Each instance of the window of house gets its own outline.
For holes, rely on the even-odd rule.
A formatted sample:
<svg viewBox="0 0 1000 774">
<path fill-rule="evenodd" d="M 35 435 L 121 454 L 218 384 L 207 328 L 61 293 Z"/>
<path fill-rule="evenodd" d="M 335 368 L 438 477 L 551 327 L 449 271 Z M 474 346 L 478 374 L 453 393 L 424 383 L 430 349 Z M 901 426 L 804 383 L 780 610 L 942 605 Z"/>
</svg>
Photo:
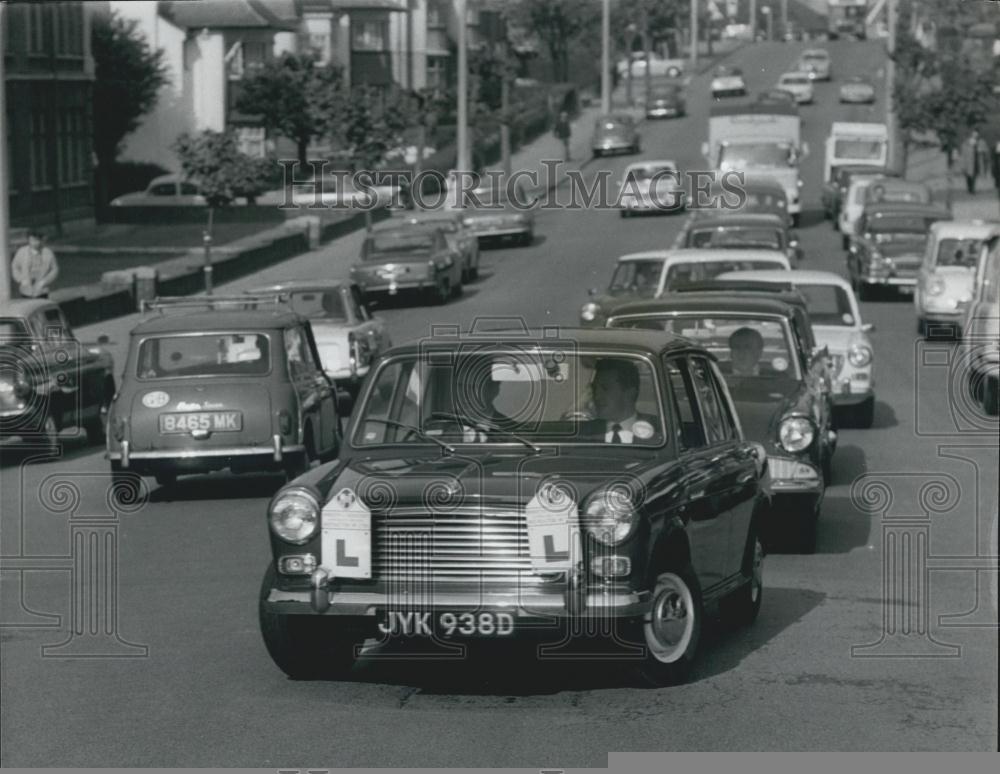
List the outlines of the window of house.
<svg viewBox="0 0 1000 774">
<path fill-rule="evenodd" d="M 57 159 L 60 184 L 77 185 L 86 182 L 88 143 L 84 110 L 77 107 L 62 110 L 58 116 Z"/>
<path fill-rule="evenodd" d="M 247 41 L 242 44 L 243 56 L 243 66 L 248 70 L 262 67 L 266 63 L 270 56 L 270 44 L 263 41 Z"/>
<path fill-rule="evenodd" d="M 330 36 L 326 33 L 310 33 L 308 37 L 308 46 L 320 65 L 325 65 L 329 64 L 331 57 L 331 49 Z"/>
<path fill-rule="evenodd" d="M 440 88 L 446 85 L 447 57 L 439 57 L 427 56 L 426 72 L 427 88 Z"/>
<path fill-rule="evenodd" d="M 428 0 L 427 11 L 427 24 L 428 28 L 440 28 L 445 26 L 445 18 L 441 6 L 441 0 Z"/>
<path fill-rule="evenodd" d="M 28 54 L 45 54 L 47 49 L 46 43 L 48 36 L 51 32 L 51 15 L 52 7 L 39 4 L 30 5 L 30 14 L 28 18 Z"/>
<path fill-rule="evenodd" d="M 48 161 L 49 137 L 50 128 L 46 112 L 41 109 L 34 109 L 31 115 L 31 141 L 30 145 L 31 163 L 31 183 L 32 189 L 47 188 L 50 184 L 50 173 Z"/>
<path fill-rule="evenodd" d="M 352 49 L 358 51 L 385 51 L 388 47 L 388 23 L 383 20 L 361 20 L 352 23 Z"/>
<path fill-rule="evenodd" d="M 54 46 L 56 56 L 79 56 L 83 54 L 82 35 L 83 10 L 79 4 L 71 3 L 61 3 L 54 6 L 52 15 Z"/>
</svg>

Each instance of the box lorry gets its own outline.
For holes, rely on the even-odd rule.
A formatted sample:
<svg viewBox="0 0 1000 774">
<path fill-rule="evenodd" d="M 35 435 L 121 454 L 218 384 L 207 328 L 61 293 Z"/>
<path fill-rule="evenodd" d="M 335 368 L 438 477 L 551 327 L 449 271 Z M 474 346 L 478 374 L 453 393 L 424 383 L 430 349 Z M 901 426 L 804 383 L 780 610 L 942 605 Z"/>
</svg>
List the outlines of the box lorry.
<svg viewBox="0 0 1000 774">
<path fill-rule="evenodd" d="M 734 172 L 743 173 L 746 180 L 772 179 L 780 184 L 786 193 L 789 214 L 796 225 L 801 211 L 801 180 L 799 163 L 808 153 L 808 145 L 801 142 L 801 122 L 796 105 L 760 102 L 740 105 L 714 105 L 710 110 L 707 142 L 703 144 L 702 150 L 710 169 L 723 173 Z"/>
<path fill-rule="evenodd" d="M 848 165 L 869 165 L 875 167 L 885 167 L 888 161 L 889 135 L 887 125 L 882 123 L 833 122 L 825 146 L 824 183 L 829 183 L 836 167 Z"/>
</svg>

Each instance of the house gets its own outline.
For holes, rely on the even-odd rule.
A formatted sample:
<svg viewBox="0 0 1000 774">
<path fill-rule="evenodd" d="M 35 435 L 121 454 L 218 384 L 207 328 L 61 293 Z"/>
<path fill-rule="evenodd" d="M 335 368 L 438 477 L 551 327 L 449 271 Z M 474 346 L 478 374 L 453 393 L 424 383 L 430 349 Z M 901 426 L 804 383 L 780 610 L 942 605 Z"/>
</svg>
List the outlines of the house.
<svg viewBox="0 0 1000 774">
<path fill-rule="evenodd" d="M 94 67 L 90 44 L 91 6 L 84 2 L 6 2 L 5 38 L 2 42 L 5 63 L 8 181 L 10 215 L 13 226 L 61 227 L 64 222 L 93 218 L 91 102 Z"/>
</svg>

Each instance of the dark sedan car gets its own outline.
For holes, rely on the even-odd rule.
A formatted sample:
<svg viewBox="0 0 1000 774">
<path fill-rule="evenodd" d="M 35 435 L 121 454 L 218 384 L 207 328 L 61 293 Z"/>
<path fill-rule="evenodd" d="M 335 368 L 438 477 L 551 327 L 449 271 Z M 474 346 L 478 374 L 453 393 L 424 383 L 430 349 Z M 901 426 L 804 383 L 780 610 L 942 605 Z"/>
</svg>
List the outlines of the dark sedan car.
<svg viewBox="0 0 1000 774">
<path fill-rule="evenodd" d="M 641 139 L 635 123 L 631 116 L 621 114 L 601 116 L 595 121 L 592 138 L 592 149 L 594 157 L 598 157 L 611 153 L 625 152 L 634 154 L 640 152 Z"/>
<path fill-rule="evenodd" d="M 661 86 L 653 89 L 646 99 L 646 118 L 654 118 L 683 117 L 686 113 L 686 102 L 682 86 L 671 84 L 665 86 Z"/>
<path fill-rule="evenodd" d="M 850 280 L 860 300 L 867 300 L 875 287 L 893 288 L 906 295 L 912 295 L 915 291 L 918 275 L 923 259 L 931 224 L 938 221 L 952 219 L 951 211 L 941 206 L 925 204 L 892 203 L 867 205 L 858 224 L 857 234 L 851 237 L 847 255 L 847 267 Z"/>
<path fill-rule="evenodd" d="M 836 433 L 832 430 L 825 355 L 812 353 L 812 337 L 803 303 L 786 303 L 777 292 L 700 292 L 680 293 L 657 300 L 625 304 L 609 311 L 607 326 L 659 330 L 687 338 L 715 354 L 747 437 L 764 445 L 768 453 L 772 502 L 767 521 L 767 536 L 778 543 L 790 536 L 804 553 L 814 550 L 817 522 L 836 445 Z"/>
<path fill-rule="evenodd" d="M 846 195 L 852 180 L 870 179 L 895 176 L 897 174 L 884 167 L 858 164 L 849 164 L 831 168 L 830 180 L 822 185 L 821 198 L 825 217 L 832 219 L 836 222 L 840 212 L 841 202 Z"/>
<path fill-rule="evenodd" d="M 736 622 L 752 622 L 761 606 L 763 547 L 758 535 L 765 459 L 762 448 L 745 440 L 714 356 L 686 341 L 658 333 L 602 330 L 521 331 L 440 336 L 389 351 L 366 382 L 338 462 L 311 471 L 277 493 L 267 511 L 273 560 L 262 581 L 259 609 L 262 638 L 276 666 L 296 678 L 345 676 L 364 640 L 424 640 L 415 659 L 427 659 L 428 648 L 454 649 L 458 641 L 531 637 L 557 646 L 584 632 L 606 639 L 609 657 L 619 649 L 652 685 L 683 681 L 696 658 L 704 616 L 717 610 Z"/>
</svg>

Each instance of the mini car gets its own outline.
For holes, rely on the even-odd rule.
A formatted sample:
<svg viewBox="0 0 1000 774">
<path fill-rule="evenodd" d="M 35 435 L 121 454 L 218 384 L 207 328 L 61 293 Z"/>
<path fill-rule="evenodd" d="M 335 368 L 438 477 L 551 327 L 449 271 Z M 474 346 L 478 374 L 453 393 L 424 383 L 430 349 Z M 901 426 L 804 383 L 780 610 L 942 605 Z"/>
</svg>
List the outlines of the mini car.
<svg viewBox="0 0 1000 774">
<path fill-rule="evenodd" d="M 874 104 L 876 97 L 876 90 L 874 85 L 866 76 L 853 76 L 842 83 L 839 89 L 839 102 L 849 104 Z"/>
<path fill-rule="evenodd" d="M 891 287 L 906 295 L 915 293 L 918 272 L 922 264 L 928 236 L 932 224 L 938 221 L 951 219 L 951 212 L 937 205 L 896 203 L 896 204 L 867 205 L 858 226 L 858 234 L 851 238 L 847 259 L 847 267 L 851 283 L 860 300 L 867 300 L 873 287 Z"/>
<path fill-rule="evenodd" d="M 957 337 L 961 335 L 961 326 L 973 295 L 975 275 L 984 243 L 1000 233 L 1000 225 L 976 221 L 938 221 L 931 225 L 923 261 L 917 279 L 914 295 L 914 306 L 917 318 L 918 335 Z"/>
<path fill-rule="evenodd" d="M 747 89 L 743 74 L 741 69 L 724 65 L 718 67 L 713 71 L 710 89 L 712 97 L 716 99 L 747 95 Z"/>
<path fill-rule="evenodd" d="M 489 242 L 512 240 L 522 246 L 530 246 L 534 240 L 535 217 L 532 209 L 533 203 L 528 192 L 522 189 L 510 190 L 510 186 L 493 188 L 484 186 L 475 189 L 461 213 L 462 225 L 482 244 Z"/>
<path fill-rule="evenodd" d="M 822 271 L 795 270 L 790 272 L 774 271 L 736 272 L 720 275 L 718 280 L 761 282 L 795 289 L 803 296 L 818 346 L 827 349 L 831 362 L 831 402 L 837 411 L 837 425 L 870 428 L 873 424 L 875 400 L 874 347 L 869 334 L 875 329 L 873 324 L 863 323 L 858 303 L 850 284 L 839 275 Z"/>
<path fill-rule="evenodd" d="M 156 177 L 149 183 L 144 191 L 135 192 L 116 197 L 110 202 L 110 206 L 117 207 L 195 206 L 204 207 L 207 202 L 198 185 L 180 175 L 174 174 L 169 174 Z"/>
<path fill-rule="evenodd" d="M 439 229 L 444 233 L 449 245 L 462 264 L 462 283 L 475 281 L 479 275 L 480 255 L 478 237 L 464 224 L 460 213 L 443 210 L 408 211 L 403 218 L 393 219 L 393 223 L 402 222 L 415 229 Z"/>
<path fill-rule="evenodd" d="M 154 477 L 160 486 L 173 486 L 179 475 L 206 473 L 227 468 L 233 472 L 278 471 L 291 478 L 308 469 L 315 461 L 335 458 L 340 446 L 341 430 L 335 387 L 323 371 L 309 321 L 284 305 L 278 297 L 256 297 L 245 295 L 156 299 L 148 305 L 149 314 L 132 329 L 121 385 L 110 408 L 106 449 L 113 479 L 127 472 Z"/>
<path fill-rule="evenodd" d="M 966 372 L 970 397 L 981 405 L 985 415 L 996 416 L 1000 411 L 1000 390 L 997 385 L 1000 380 L 1000 237 L 993 235 L 982 247 L 974 281 L 974 297 L 968 307 L 963 324 L 961 346 L 965 352 L 961 360 L 967 364 Z"/>
<path fill-rule="evenodd" d="M 851 181 L 858 180 L 894 176 L 892 172 L 883 167 L 860 164 L 848 164 L 831 168 L 830 180 L 823 185 L 821 193 L 821 200 L 824 211 L 824 216 L 833 220 L 836 229 L 842 203 L 846 197 Z"/>
<path fill-rule="evenodd" d="M 807 73 L 799 72 L 789 72 L 781 75 L 777 84 L 776 88 L 786 91 L 794 97 L 797 104 L 808 104 L 813 102 L 814 96 L 814 92 L 812 84 L 812 80 Z"/>
<path fill-rule="evenodd" d="M 832 427 L 828 396 L 823 384 L 825 353 L 814 355 L 809 319 L 800 301 L 791 301 L 773 292 L 711 291 L 704 288 L 694 288 L 659 299 L 623 304 L 609 310 L 607 326 L 658 331 L 685 338 L 715 354 L 747 437 L 765 446 L 769 462 L 768 490 L 772 501 L 761 527 L 767 544 L 790 542 L 807 554 L 815 549 L 816 526 L 838 438 Z"/>
<path fill-rule="evenodd" d="M 423 643 L 415 657 L 418 663 L 434 645 L 525 639 L 559 645 L 578 632 L 603 632 L 612 658 L 624 644 L 638 673 L 653 686 L 684 681 L 697 657 L 703 617 L 717 613 L 733 623 L 753 622 L 761 604 L 764 549 L 759 534 L 765 455 L 761 447 L 744 440 L 740 420 L 713 356 L 688 342 L 656 332 L 604 330 L 536 332 L 517 327 L 508 332 L 439 336 L 388 351 L 365 383 L 338 462 L 307 473 L 278 492 L 267 508 L 272 558 L 260 588 L 259 615 L 262 638 L 274 663 L 292 678 L 347 677 L 363 642 Z"/>
<path fill-rule="evenodd" d="M 664 58 L 652 51 L 648 65 L 649 73 L 651 78 L 662 77 L 677 78 L 683 76 L 686 68 L 686 60 L 679 58 Z M 645 52 L 639 51 L 632 53 L 631 58 L 618 61 L 617 70 L 622 77 L 626 76 L 631 67 L 632 78 L 645 77 L 647 68 Z"/>
<path fill-rule="evenodd" d="M 618 197 L 619 211 L 622 217 L 641 212 L 677 213 L 683 210 L 686 199 L 686 193 L 681 184 L 680 174 L 675 162 L 671 160 L 652 160 L 630 164 L 625 170 Z"/>
<path fill-rule="evenodd" d="M 623 152 L 632 154 L 639 153 L 641 149 L 641 138 L 632 117 L 624 114 L 601 115 L 595 122 L 591 143 L 593 155 L 597 158 L 609 153 Z"/>
<path fill-rule="evenodd" d="M 774 214 L 760 214 L 733 213 L 729 214 L 705 215 L 690 219 L 675 241 L 674 247 L 681 248 L 716 249 L 753 249 L 782 250 L 788 257 L 793 266 L 804 258 L 797 232 L 789 228 L 785 217 Z"/>
<path fill-rule="evenodd" d="M 686 100 L 681 85 L 669 84 L 671 85 L 662 85 L 654 88 L 647 97 L 645 110 L 647 119 L 657 118 L 682 117 L 686 115 Z"/>
<path fill-rule="evenodd" d="M 362 245 L 361 260 L 350 267 L 350 277 L 358 286 L 366 304 L 377 294 L 394 296 L 404 290 L 426 295 L 431 303 L 443 304 L 462 293 L 462 263 L 454 254 L 442 230 L 414 230 L 405 226 L 368 233 Z"/>
<path fill-rule="evenodd" d="M 829 81 L 832 77 L 832 62 L 828 51 L 824 49 L 808 49 L 801 54 L 796 69 L 807 74 L 810 80 L 815 80 Z"/>
<path fill-rule="evenodd" d="M 113 357 L 103 346 L 107 341 L 104 336 L 95 344 L 81 344 L 74 335 L 60 307 L 52 301 L 32 299 L 4 301 L 0 316 L 0 446 L 24 446 L 39 447 L 48 454 L 57 453 L 60 432 L 68 428 L 82 428 L 91 444 L 103 444 L 108 410 L 115 392 Z"/>
<path fill-rule="evenodd" d="M 787 255 L 778 250 L 674 249 L 650 251 L 628 254 L 619 258 L 609 285 L 604 294 L 594 287 L 589 292 L 591 300 L 583 305 L 580 312 L 581 324 L 586 327 L 604 327 L 607 309 L 627 300 L 656 297 L 687 283 L 704 281 L 728 271 L 767 269 L 787 270 L 791 268 Z"/>
<path fill-rule="evenodd" d="M 293 311 L 309 320 L 319 356 L 321 368 L 337 387 L 353 399 L 372 364 L 392 344 L 384 320 L 364 306 L 358 285 L 346 280 L 298 280 L 284 282 L 251 290 L 250 294 L 258 296 L 280 296 Z M 340 400 L 343 407 L 348 401 Z"/>
</svg>

